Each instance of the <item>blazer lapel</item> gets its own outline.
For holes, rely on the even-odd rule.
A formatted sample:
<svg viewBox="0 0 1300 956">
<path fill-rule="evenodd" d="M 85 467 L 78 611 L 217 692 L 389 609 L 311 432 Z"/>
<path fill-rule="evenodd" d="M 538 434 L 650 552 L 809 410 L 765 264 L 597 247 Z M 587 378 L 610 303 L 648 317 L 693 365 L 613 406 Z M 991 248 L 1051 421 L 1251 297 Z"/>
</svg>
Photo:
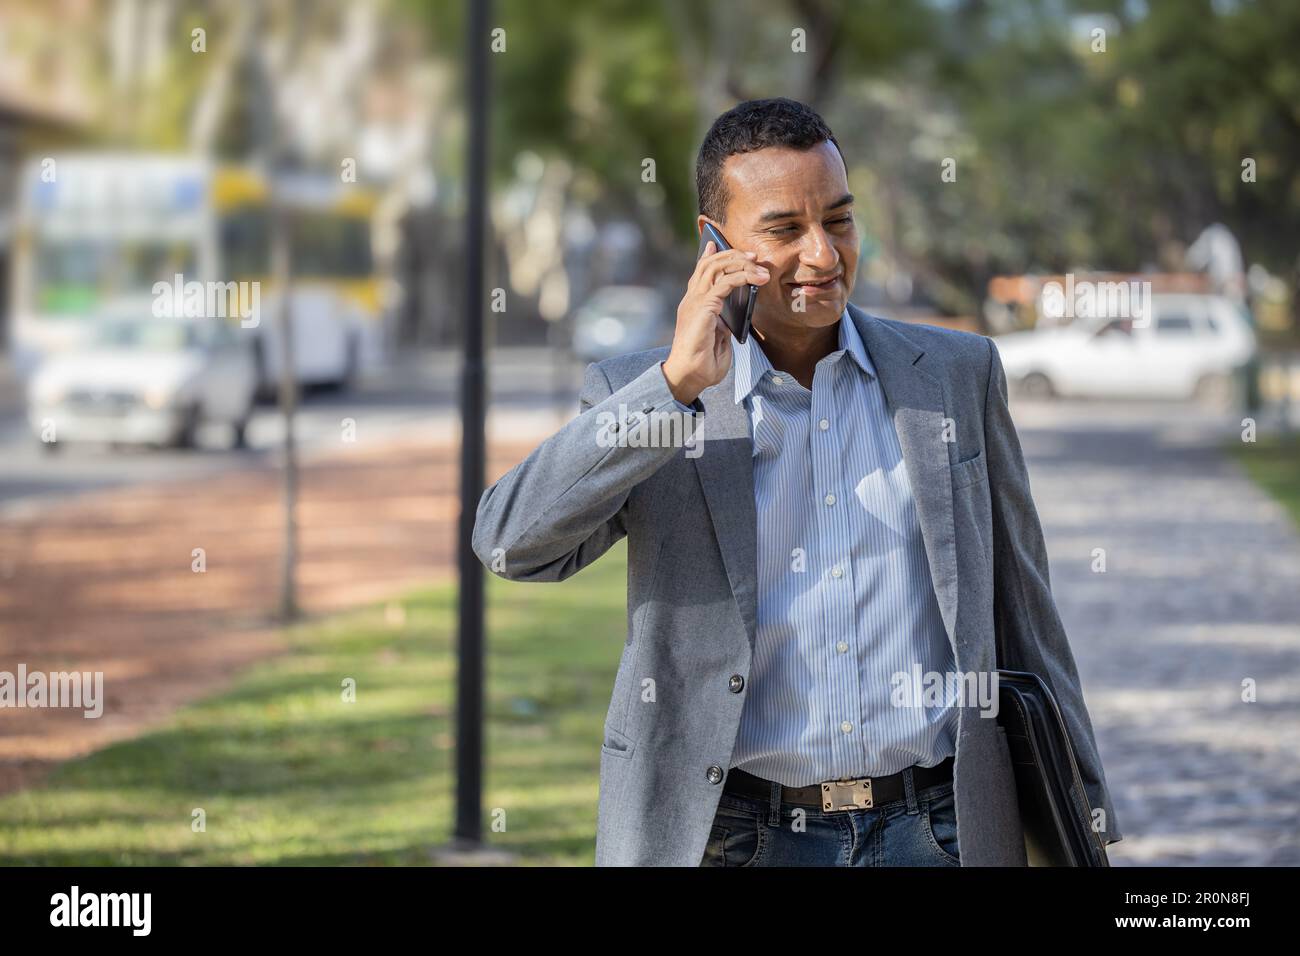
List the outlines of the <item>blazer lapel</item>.
<svg viewBox="0 0 1300 956">
<path fill-rule="evenodd" d="M 756 637 L 757 601 L 757 519 L 754 497 L 753 450 L 749 417 L 743 405 L 734 402 L 735 360 L 727 375 L 718 385 L 705 389 L 700 396 L 705 409 L 703 421 L 703 447 L 695 462 L 731 587 L 739 608 L 752 651 Z"/>
<path fill-rule="evenodd" d="M 957 653 L 955 626 L 959 591 L 949 443 L 943 440 L 946 413 L 942 383 L 915 364 L 925 352 L 882 321 L 849 304 L 848 309 L 877 370 L 898 437 L 912 489 L 938 605 L 955 657 Z"/>
</svg>

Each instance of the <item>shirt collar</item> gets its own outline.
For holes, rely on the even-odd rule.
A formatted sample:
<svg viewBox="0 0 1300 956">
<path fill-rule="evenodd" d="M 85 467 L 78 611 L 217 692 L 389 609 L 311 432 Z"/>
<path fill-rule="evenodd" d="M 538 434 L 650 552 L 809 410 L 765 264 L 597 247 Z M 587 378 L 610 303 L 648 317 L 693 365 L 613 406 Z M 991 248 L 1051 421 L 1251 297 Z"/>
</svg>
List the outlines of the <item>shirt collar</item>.
<svg viewBox="0 0 1300 956">
<path fill-rule="evenodd" d="M 751 334 L 743 344 L 736 343 L 733 335 L 733 360 L 735 364 L 735 380 L 734 401 L 740 405 L 764 377 L 776 371 L 755 337 Z M 865 374 L 874 378 L 876 371 L 846 306 L 839 323 L 838 350 L 826 356 L 836 362 L 845 351 L 852 356 Z"/>
</svg>

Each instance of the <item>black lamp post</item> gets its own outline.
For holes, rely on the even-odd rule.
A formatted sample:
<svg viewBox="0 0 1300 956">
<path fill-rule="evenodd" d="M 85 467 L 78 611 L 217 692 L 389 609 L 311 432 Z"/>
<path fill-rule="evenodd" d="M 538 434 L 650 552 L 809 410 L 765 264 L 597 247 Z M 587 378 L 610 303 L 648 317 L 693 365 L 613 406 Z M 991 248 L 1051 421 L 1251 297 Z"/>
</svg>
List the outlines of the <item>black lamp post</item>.
<svg viewBox="0 0 1300 956">
<path fill-rule="evenodd" d="M 463 357 L 461 388 L 462 436 L 460 482 L 461 510 L 459 524 L 459 603 L 456 752 L 456 817 L 453 843 L 468 850 L 481 844 L 482 815 L 481 800 L 482 784 L 484 645 L 484 568 L 472 549 L 472 534 L 478 501 L 484 486 L 485 457 L 484 276 L 489 104 L 488 91 L 489 69 L 488 28 L 491 0 L 467 0 L 466 55 L 469 130 L 467 160 L 467 183 Z"/>
</svg>

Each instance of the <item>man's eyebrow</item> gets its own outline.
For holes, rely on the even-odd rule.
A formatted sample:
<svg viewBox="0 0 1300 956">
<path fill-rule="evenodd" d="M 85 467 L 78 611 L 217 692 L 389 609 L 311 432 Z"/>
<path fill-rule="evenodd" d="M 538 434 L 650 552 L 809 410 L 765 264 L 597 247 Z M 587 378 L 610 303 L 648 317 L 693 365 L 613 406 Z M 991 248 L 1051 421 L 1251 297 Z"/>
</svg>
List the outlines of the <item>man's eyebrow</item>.
<svg viewBox="0 0 1300 956">
<path fill-rule="evenodd" d="M 758 221 L 761 223 L 790 218 L 795 218 L 799 215 L 798 211 L 771 211 L 761 215 Z M 854 196 L 851 194 L 846 194 L 826 207 L 827 211 L 854 203 Z"/>
</svg>

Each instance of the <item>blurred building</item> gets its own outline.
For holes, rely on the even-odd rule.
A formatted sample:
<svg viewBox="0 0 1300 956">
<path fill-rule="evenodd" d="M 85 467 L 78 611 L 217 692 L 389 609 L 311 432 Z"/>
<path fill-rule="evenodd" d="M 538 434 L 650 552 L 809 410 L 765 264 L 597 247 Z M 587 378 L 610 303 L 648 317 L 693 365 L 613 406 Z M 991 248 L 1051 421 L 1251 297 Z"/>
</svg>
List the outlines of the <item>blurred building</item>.
<svg viewBox="0 0 1300 956">
<path fill-rule="evenodd" d="M 430 276 L 419 269 L 444 228 L 449 191 L 434 180 L 432 169 L 439 142 L 448 137 L 451 68 L 431 57 L 425 47 L 427 31 L 418 13 L 388 0 L 308 3 L 208 4 L 182 0 L 12 0 L 0 12 L 0 293 L 0 343 L 8 343 L 9 285 L 20 167 L 43 155 L 70 155 L 82 149 L 265 165 L 272 135 L 277 143 L 277 160 L 295 171 L 362 185 L 379 195 L 371 220 L 375 270 L 383 277 L 384 302 L 395 322 L 416 326 L 449 319 L 439 308 L 458 285 L 452 272 Z"/>
<path fill-rule="evenodd" d="M 93 26 L 94 4 L 82 0 L 53 0 L 41 3 L 13 0 L 0 13 L 0 351 L 6 350 L 9 342 L 10 268 L 15 231 L 19 169 L 25 157 L 67 147 L 85 139 L 91 127 L 92 106 L 85 92 L 89 84 L 90 62 L 86 31 Z"/>
</svg>

